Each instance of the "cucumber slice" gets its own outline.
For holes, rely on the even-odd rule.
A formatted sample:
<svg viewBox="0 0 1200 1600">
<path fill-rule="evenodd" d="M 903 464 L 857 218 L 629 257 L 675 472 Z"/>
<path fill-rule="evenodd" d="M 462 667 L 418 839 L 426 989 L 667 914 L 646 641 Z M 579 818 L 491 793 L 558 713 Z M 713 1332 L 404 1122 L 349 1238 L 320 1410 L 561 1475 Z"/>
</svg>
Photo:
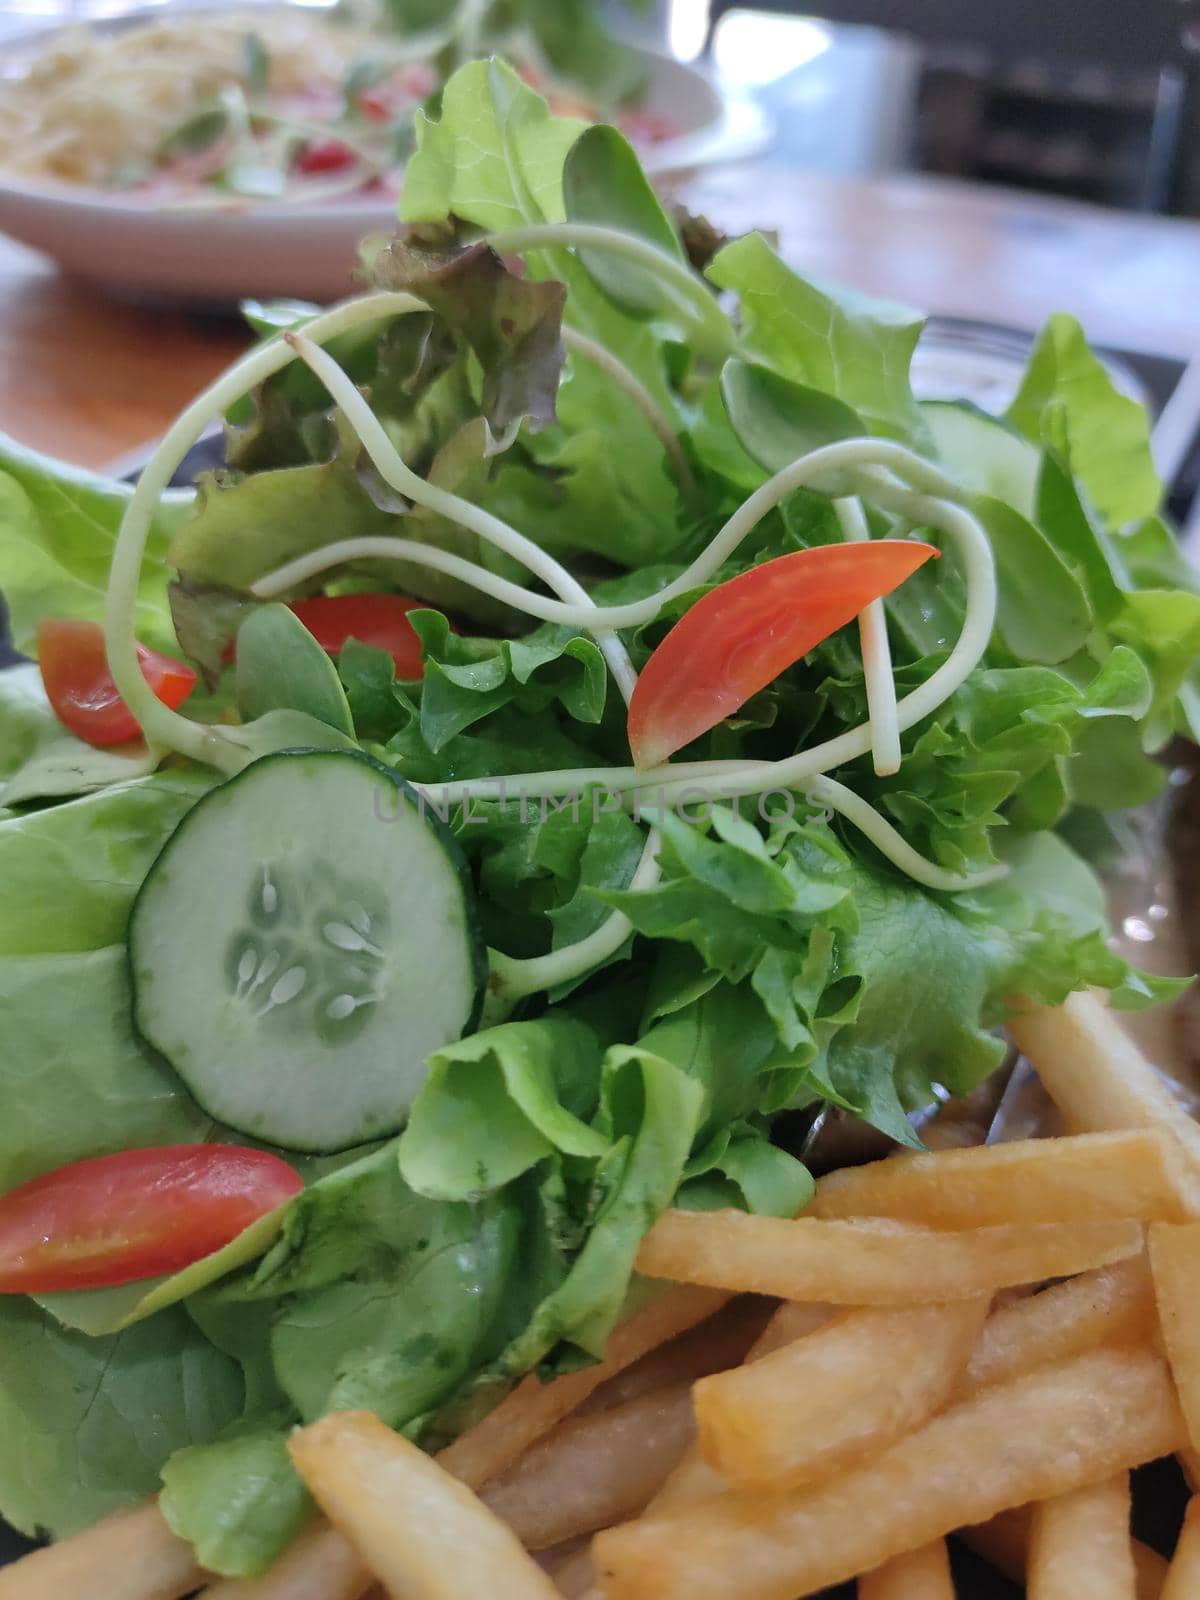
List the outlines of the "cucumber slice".
<svg viewBox="0 0 1200 1600">
<path fill-rule="evenodd" d="M 142 1035 L 167 1058 L 207 1113 L 241 1132 L 292 1150 L 336 1151 L 398 1130 L 425 1075 L 428 1055 L 476 1026 L 488 972 L 467 867 L 451 834 L 396 774 L 362 753 L 308 749 L 264 756 L 206 796 L 188 813 L 153 864 L 132 908 L 129 935 L 135 1020 Z"/>
<path fill-rule="evenodd" d="M 967 401 L 925 401 L 919 407 L 931 431 L 938 456 L 951 475 L 969 489 L 1002 500 L 1031 521 L 1035 519 L 1035 496 L 1041 456 L 1031 443 L 1004 422 Z"/>
</svg>

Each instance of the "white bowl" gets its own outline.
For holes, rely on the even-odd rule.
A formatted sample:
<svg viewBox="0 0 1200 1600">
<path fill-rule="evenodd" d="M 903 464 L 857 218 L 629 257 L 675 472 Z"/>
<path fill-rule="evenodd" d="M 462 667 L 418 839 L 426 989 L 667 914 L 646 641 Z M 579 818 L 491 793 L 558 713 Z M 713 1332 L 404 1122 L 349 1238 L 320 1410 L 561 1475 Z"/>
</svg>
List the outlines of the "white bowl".
<svg viewBox="0 0 1200 1600">
<path fill-rule="evenodd" d="M 389 198 L 367 197 L 300 205 L 231 200 L 228 205 L 195 207 L 131 203 L 127 197 L 67 184 L 6 178 L 0 172 L 0 231 L 55 258 L 65 271 L 126 297 L 165 303 L 220 306 L 242 298 L 284 296 L 328 302 L 353 291 L 357 244 L 367 235 L 389 231 L 395 224 L 395 205 Z M 644 161 L 656 178 L 755 152 L 771 134 L 765 115 L 749 102 L 728 98 L 698 69 L 639 47 L 647 68 L 646 110 L 662 115 L 680 130 L 678 135 L 653 147 Z M 23 36 L 6 54 L 41 49 L 60 31 L 54 28 Z M 103 28 L 128 25 L 127 17 L 94 24 Z"/>
</svg>

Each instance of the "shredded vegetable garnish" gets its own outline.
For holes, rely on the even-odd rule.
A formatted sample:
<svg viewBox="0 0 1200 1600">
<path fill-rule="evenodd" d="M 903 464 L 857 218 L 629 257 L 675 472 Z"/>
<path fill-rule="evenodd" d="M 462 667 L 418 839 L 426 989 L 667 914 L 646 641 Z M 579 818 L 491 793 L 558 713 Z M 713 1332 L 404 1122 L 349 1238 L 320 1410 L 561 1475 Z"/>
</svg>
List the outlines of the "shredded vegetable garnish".
<svg viewBox="0 0 1200 1600">
<path fill-rule="evenodd" d="M 195 438 L 235 400 L 299 355 L 323 381 L 385 481 L 414 502 L 430 507 L 514 558 L 561 596 L 556 600 L 537 595 L 452 553 L 411 540 L 374 537 L 335 542 L 285 565 L 252 586 L 258 598 L 271 598 L 306 580 L 353 560 L 393 558 L 447 574 L 536 618 L 569 624 L 594 634 L 626 701 L 637 677 L 616 630 L 653 620 L 667 601 L 705 581 L 786 494 L 838 472 L 855 476 L 863 496 L 917 524 L 941 529 L 958 543 L 968 595 L 963 630 L 949 657 L 927 681 L 893 707 L 897 733 L 928 716 L 950 697 L 982 657 L 995 622 L 995 569 L 988 540 L 973 517 L 949 497 L 958 491 L 942 474 L 901 445 L 873 439 L 849 440 L 810 452 L 779 472 L 747 499 L 683 574 L 648 599 L 622 606 L 597 607 L 571 573 L 539 546 L 487 511 L 422 479 L 408 468 L 356 387 L 319 343 L 362 322 L 424 309 L 421 302 L 404 294 L 378 294 L 351 301 L 248 356 L 194 402 L 165 437 L 144 473 L 124 521 L 114 560 L 109 599 L 109 658 L 115 681 L 148 737 L 229 771 L 243 764 L 237 729 L 202 729 L 150 697 L 137 667 L 129 621 L 152 507 Z M 503 778 L 425 786 L 444 802 L 520 790 L 527 794 L 560 795 L 591 784 L 622 793 L 631 805 L 649 795 L 663 802 L 726 799 L 803 786 L 874 748 L 871 722 L 784 761 L 761 763 L 678 763 L 648 770 L 603 768 L 515 774 Z M 835 809 L 866 833 L 895 866 L 930 887 L 965 890 L 998 875 L 958 877 L 921 858 L 872 807 L 840 790 Z M 590 938 L 619 947 L 628 932 L 616 917 Z M 569 968 L 568 950 L 554 953 L 560 969 Z M 650 872 L 653 855 L 649 845 L 642 862 Z M 574 959 L 590 959 L 591 942 Z M 918 494 L 912 485 L 942 492 Z"/>
<path fill-rule="evenodd" d="M 873 765 L 877 776 L 891 775 L 899 770 L 901 762 L 900 732 L 896 712 L 896 692 L 883 600 L 875 600 L 860 615 L 860 639 L 871 728 Z M 861 505 L 856 499 L 835 500 L 835 508 L 844 536 L 851 541 L 862 541 L 871 537 Z"/>
</svg>

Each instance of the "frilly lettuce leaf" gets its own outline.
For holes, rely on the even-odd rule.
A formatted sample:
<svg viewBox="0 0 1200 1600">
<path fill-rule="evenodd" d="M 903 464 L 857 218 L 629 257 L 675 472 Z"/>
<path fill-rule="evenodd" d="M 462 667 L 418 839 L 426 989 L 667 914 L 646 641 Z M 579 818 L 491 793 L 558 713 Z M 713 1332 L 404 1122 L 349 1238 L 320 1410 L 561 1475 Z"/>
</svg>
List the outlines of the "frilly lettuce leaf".
<svg viewBox="0 0 1200 1600">
<path fill-rule="evenodd" d="M 913 397 L 909 379 L 910 361 L 925 320 L 922 315 L 904 307 L 805 279 L 788 267 L 760 234 L 752 233 L 727 245 L 713 258 L 706 275 L 721 288 L 737 292 L 742 314 L 741 346 L 758 360 L 796 382 L 821 391 L 859 412 L 872 431 L 908 440 L 924 438 L 924 425 Z"/>
<path fill-rule="evenodd" d="M 525 84 L 513 69 L 499 60 L 479 60 L 460 69 L 446 84 L 437 118 L 418 112 L 415 125 L 417 150 L 408 163 L 400 208 L 403 222 L 441 221 L 451 214 L 491 231 L 528 222 L 554 221 L 563 218 L 562 170 L 567 152 L 587 124 L 576 119 L 552 117 L 543 98 Z"/>
<path fill-rule="evenodd" d="M 553 422 L 563 355 L 560 332 L 566 292 L 564 284 L 516 277 L 487 245 L 478 243 L 444 255 L 417 247 L 413 242 L 397 238 L 372 259 L 372 276 L 381 286 L 408 291 L 426 302 L 448 327 L 464 337 L 481 366 L 483 378 L 481 404 L 493 431 L 502 436 L 526 419 L 533 428 Z"/>
</svg>

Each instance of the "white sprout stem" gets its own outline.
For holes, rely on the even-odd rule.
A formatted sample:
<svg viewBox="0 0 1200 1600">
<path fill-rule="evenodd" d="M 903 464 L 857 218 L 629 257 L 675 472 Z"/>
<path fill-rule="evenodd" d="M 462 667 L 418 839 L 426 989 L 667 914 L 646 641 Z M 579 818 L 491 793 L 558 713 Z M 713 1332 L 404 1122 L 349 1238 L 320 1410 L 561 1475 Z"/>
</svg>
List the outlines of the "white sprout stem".
<svg viewBox="0 0 1200 1600">
<path fill-rule="evenodd" d="M 633 628 L 655 620 L 665 603 L 706 582 L 774 507 L 794 490 L 811 486 L 824 475 L 857 471 L 872 467 L 892 468 L 903 478 L 934 495 L 957 494 L 961 492 L 928 463 L 897 443 L 870 438 L 840 441 L 809 452 L 767 480 L 734 512 L 700 555 L 679 576 L 653 594 L 622 605 L 571 604 L 527 591 L 456 557 L 454 567 L 428 562 L 435 570 L 444 571 L 538 619 L 561 623 L 589 631 Z M 364 559 L 413 560 L 412 542 L 375 536 L 337 542 L 303 555 L 258 580 L 252 592 L 267 599 L 346 561 Z"/>
<path fill-rule="evenodd" d="M 487 235 L 485 240 L 499 254 L 518 254 L 531 249 L 561 248 L 591 249 L 621 256 L 651 272 L 663 294 L 703 332 L 711 353 L 723 358 L 733 353 L 735 341 L 733 328 L 709 287 L 689 266 L 648 240 L 599 224 L 575 222 L 520 225 Z"/>
<path fill-rule="evenodd" d="M 871 735 L 873 766 L 877 776 L 893 775 L 901 764 L 900 730 L 896 714 L 897 697 L 883 599 L 871 601 L 858 618 Z M 871 535 L 860 501 L 855 498 L 839 498 L 833 503 L 844 537 L 850 542 L 865 542 Z"/>
<path fill-rule="evenodd" d="M 388 435 L 351 379 L 331 356 L 302 333 L 290 332 L 283 337 L 323 384 L 355 432 L 383 480 L 412 502 L 424 506 L 471 532 L 519 562 L 586 618 L 595 608 L 587 592 L 571 573 L 542 547 L 493 514 L 418 476 L 402 459 Z M 595 628 L 597 642 L 627 704 L 637 678 L 626 648 L 612 630 Z M 489 592 L 528 612 L 525 589 L 495 576 Z M 480 589 L 484 569 L 457 557 L 461 570 L 449 573 Z M 259 595 L 269 593 L 261 580 L 251 591 Z M 279 593 L 278 572 L 268 581 Z M 429 567 L 432 562 L 408 555 Z M 321 555 L 339 547 L 330 545 Z M 416 541 L 401 541 L 410 548 Z M 417 544 L 418 551 L 430 548 Z"/>
<path fill-rule="evenodd" d="M 949 535 L 958 547 L 967 588 L 963 629 L 946 661 L 921 685 L 896 703 L 897 725 L 902 732 L 936 711 L 956 690 L 985 653 L 996 619 L 996 578 L 990 543 L 973 515 L 939 495 L 918 493 L 863 461 L 870 458 L 917 468 L 911 475 L 944 484 L 941 475 L 900 446 L 870 439 L 823 447 L 778 474 L 742 507 L 680 580 L 633 606 L 573 609 L 520 588 L 449 553 L 409 541 L 382 538 L 347 541 L 294 561 L 254 586 L 254 594 L 267 598 L 343 560 L 386 557 L 424 562 L 536 616 L 590 629 L 598 617 L 611 626 L 630 626 L 654 616 L 665 597 L 699 582 L 738 544 L 779 497 L 814 477 L 813 462 L 823 471 L 835 467 L 859 466 L 857 483 L 866 497 L 903 515 L 912 525 L 929 525 Z M 861 757 L 871 750 L 871 728 L 865 723 L 815 747 L 778 762 L 709 762 L 669 764 L 655 768 L 588 768 L 503 776 L 428 787 L 447 800 L 501 798 L 508 792 L 522 792 L 530 797 L 565 795 L 593 783 L 614 792 L 644 791 L 672 802 L 684 791 L 694 798 L 721 799 L 779 789 L 801 788 L 814 777 Z M 774 486 L 774 500 L 763 494 Z"/>
<path fill-rule="evenodd" d="M 582 356 L 600 369 L 620 387 L 639 410 L 657 436 L 675 471 L 681 487 L 689 494 L 695 486 L 690 466 L 675 429 L 650 392 L 629 368 L 605 346 L 564 323 L 562 329 L 563 344 L 568 351 Z"/>
<path fill-rule="evenodd" d="M 613 912 L 589 937 L 542 956 L 525 959 L 517 959 L 489 950 L 492 989 L 497 1001 L 506 1006 L 528 996 L 548 990 L 592 971 L 617 954 L 633 930 L 633 925 L 623 912 Z M 653 827 L 648 834 L 641 857 L 627 887 L 631 890 L 644 890 L 654 887 L 661 874 L 658 858 L 660 835 Z"/>
<path fill-rule="evenodd" d="M 1008 867 L 997 865 L 969 874 L 957 874 L 930 861 L 910 846 L 894 826 L 884 818 L 878 810 L 847 787 L 825 775 L 812 781 L 806 798 L 824 804 L 842 816 L 869 839 L 895 866 L 917 882 L 931 889 L 944 892 L 958 892 L 984 886 L 1006 875 Z"/>
<path fill-rule="evenodd" d="M 867 754 L 872 747 L 869 724 L 863 724 L 819 745 L 777 762 L 676 763 L 644 770 L 633 767 L 577 769 L 499 777 L 428 786 L 430 792 L 454 801 L 471 795 L 480 800 L 521 793 L 530 798 L 562 796 L 592 784 L 634 798 L 650 795 L 655 803 L 724 799 L 779 790 L 803 789 L 812 779 Z M 865 496 L 901 514 L 912 524 L 938 528 L 956 542 L 967 588 L 963 630 L 946 660 L 926 681 L 897 702 L 897 721 L 902 732 L 936 711 L 956 690 L 984 656 L 995 623 L 996 579 L 990 543 L 972 514 L 944 499 L 914 492 L 881 473 L 863 471 L 860 486 Z"/>
<path fill-rule="evenodd" d="M 185 409 L 162 439 L 142 473 L 122 519 L 113 552 L 106 607 L 105 635 L 108 663 L 117 689 L 149 740 L 228 772 L 242 765 L 235 729 L 210 727 L 193 722 L 164 706 L 154 695 L 141 672 L 137 656 L 134 622 L 140 574 L 154 513 L 183 459 L 208 426 L 221 418 L 230 405 L 290 363 L 295 353 L 279 338 L 253 351 L 225 372 Z M 364 322 L 426 309 L 422 302 L 403 292 L 383 292 L 349 301 L 317 317 L 308 327 L 309 338 L 326 339 Z"/>
</svg>

